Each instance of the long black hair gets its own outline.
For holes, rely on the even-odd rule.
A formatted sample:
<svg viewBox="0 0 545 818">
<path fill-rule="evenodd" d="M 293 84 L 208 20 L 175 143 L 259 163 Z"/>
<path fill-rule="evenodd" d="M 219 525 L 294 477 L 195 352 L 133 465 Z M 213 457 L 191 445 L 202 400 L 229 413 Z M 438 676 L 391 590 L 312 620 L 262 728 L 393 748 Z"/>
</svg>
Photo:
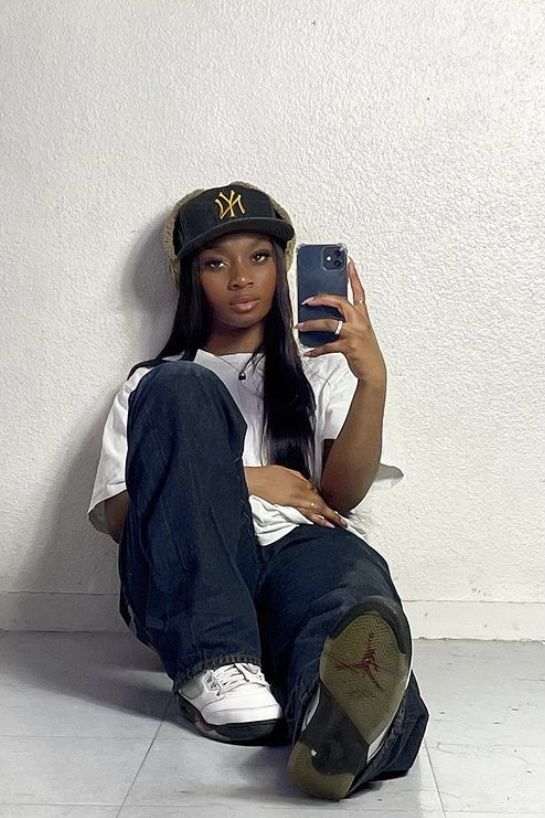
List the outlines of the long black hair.
<svg viewBox="0 0 545 818">
<path fill-rule="evenodd" d="M 314 447 L 316 399 L 313 390 L 304 372 L 298 348 L 292 331 L 293 317 L 287 278 L 284 249 L 278 242 L 272 240 L 277 273 L 276 288 L 271 308 L 265 319 L 262 344 L 252 354 L 251 361 L 264 352 L 263 404 L 265 445 L 269 464 L 281 465 L 298 471 L 311 480 L 315 466 Z M 182 353 L 181 360 L 194 360 L 197 350 L 205 346 L 211 330 L 211 313 L 200 283 L 200 270 L 198 252 L 184 262 L 180 278 L 180 291 L 172 329 L 168 340 L 156 358 L 136 364 L 129 373 L 128 378 L 140 367 L 153 367 L 161 363 L 164 358 Z"/>
</svg>

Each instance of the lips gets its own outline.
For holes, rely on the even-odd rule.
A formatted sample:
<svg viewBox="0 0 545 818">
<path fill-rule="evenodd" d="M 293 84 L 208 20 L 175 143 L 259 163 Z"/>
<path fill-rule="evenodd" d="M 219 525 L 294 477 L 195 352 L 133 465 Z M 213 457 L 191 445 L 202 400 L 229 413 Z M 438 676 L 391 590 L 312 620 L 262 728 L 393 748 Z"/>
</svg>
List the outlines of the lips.
<svg viewBox="0 0 545 818">
<path fill-rule="evenodd" d="M 243 313 L 250 312 L 256 308 L 259 302 L 259 298 L 253 298 L 249 301 L 234 301 L 231 305 L 231 309 L 235 312 Z"/>
<path fill-rule="evenodd" d="M 246 303 L 255 301 L 259 300 L 257 297 L 253 296 L 244 296 L 229 303 L 233 306 L 234 305 Z"/>
<path fill-rule="evenodd" d="M 244 297 L 244 298 L 230 303 L 231 309 L 239 313 L 246 313 L 252 311 L 257 305 L 260 299 L 256 298 L 251 298 Z"/>
</svg>

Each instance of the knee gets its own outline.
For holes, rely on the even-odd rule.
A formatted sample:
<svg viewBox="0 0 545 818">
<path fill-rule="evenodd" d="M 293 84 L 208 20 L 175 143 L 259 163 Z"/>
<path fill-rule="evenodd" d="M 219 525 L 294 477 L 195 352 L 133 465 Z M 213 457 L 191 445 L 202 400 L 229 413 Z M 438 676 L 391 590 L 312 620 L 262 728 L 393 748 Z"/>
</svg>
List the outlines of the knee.
<svg viewBox="0 0 545 818">
<path fill-rule="evenodd" d="M 346 552 L 348 559 L 353 559 L 357 565 L 368 564 L 378 567 L 389 576 L 390 574 L 388 563 L 382 555 L 377 551 L 365 540 L 359 536 L 352 533 L 344 531 L 340 528 L 341 540 L 339 547 Z"/>
<path fill-rule="evenodd" d="M 220 378 L 213 372 L 198 364 L 191 361 L 177 361 L 158 364 L 143 377 L 129 398 L 129 408 L 133 416 L 138 415 L 141 407 L 145 406 L 153 406 L 153 412 L 164 410 L 174 405 L 179 408 L 182 404 L 184 412 L 204 406 L 212 390 L 227 390 Z"/>
<path fill-rule="evenodd" d="M 351 587 L 359 594 L 363 591 L 365 595 L 385 595 L 398 599 L 389 568 L 385 559 L 363 539 L 352 533 L 339 529 L 335 544 L 336 563 L 344 584 Z"/>
<path fill-rule="evenodd" d="M 191 395 L 193 389 L 202 389 L 203 384 L 212 386 L 223 385 L 220 379 L 215 373 L 203 366 L 192 361 L 184 361 L 164 362 L 159 364 L 144 377 L 141 384 L 148 392 L 159 392 L 162 396 L 173 394 L 181 398 Z"/>
</svg>

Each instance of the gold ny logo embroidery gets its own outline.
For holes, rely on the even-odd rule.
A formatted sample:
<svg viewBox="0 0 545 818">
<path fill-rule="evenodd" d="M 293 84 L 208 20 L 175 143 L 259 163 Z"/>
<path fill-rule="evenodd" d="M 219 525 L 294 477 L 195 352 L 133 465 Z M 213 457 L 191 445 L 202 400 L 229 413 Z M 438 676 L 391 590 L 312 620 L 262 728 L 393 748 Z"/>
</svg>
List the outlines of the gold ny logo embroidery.
<svg viewBox="0 0 545 818">
<path fill-rule="evenodd" d="M 233 218 L 236 217 L 234 209 L 237 204 L 241 215 L 245 214 L 245 210 L 242 203 L 241 194 L 237 195 L 235 191 L 231 190 L 228 198 L 222 191 L 215 200 L 215 203 L 218 207 L 220 220 L 222 220 L 228 215 Z"/>
</svg>

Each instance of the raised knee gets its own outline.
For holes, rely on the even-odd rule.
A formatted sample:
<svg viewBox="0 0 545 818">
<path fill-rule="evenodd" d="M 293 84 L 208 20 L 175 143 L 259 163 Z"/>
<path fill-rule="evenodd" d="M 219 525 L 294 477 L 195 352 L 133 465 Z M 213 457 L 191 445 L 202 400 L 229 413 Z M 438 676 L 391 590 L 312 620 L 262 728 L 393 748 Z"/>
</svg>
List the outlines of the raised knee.
<svg viewBox="0 0 545 818">
<path fill-rule="evenodd" d="M 191 395 L 192 384 L 197 384 L 207 383 L 215 385 L 222 383 L 218 376 L 213 372 L 205 367 L 192 361 L 182 361 L 164 362 L 158 365 L 144 377 L 148 390 L 165 392 L 183 397 Z"/>
<path fill-rule="evenodd" d="M 218 378 L 215 373 L 203 366 L 193 361 L 183 360 L 170 362 L 166 361 L 157 366 L 158 374 L 158 380 L 170 383 L 178 383 L 183 380 L 187 381 L 192 379 L 205 380 L 217 380 Z"/>
</svg>

